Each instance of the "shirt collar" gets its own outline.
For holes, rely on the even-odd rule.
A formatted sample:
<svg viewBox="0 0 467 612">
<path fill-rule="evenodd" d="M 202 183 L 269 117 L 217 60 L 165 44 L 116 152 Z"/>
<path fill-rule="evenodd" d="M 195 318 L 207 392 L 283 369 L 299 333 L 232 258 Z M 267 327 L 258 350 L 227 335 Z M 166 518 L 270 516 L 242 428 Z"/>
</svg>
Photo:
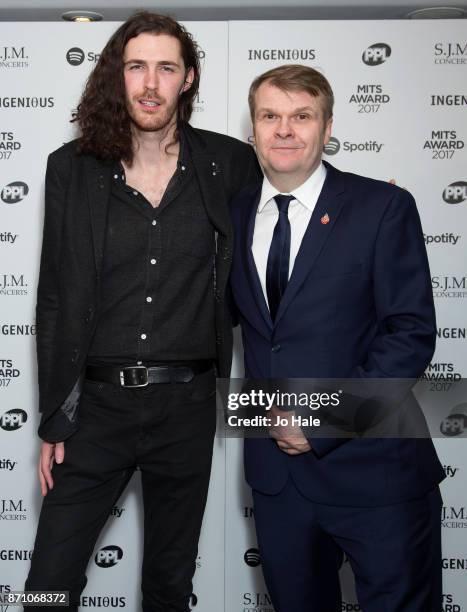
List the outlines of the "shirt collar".
<svg viewBox="0 0 467 612">
<path fill-rule="evenodd" d="M 184 131 L 183 124 L 179 122 L 177 131 L 178 131 L 179 146 L 180 145 L 177 165 L 179 167 L 184 166 L 188 166 L 189 162 L 189 155 L 186 136 Z M 125 171 L 122 164 L 120 160 L 116 160 L 112 168 L 113 175 L 118 174 L 122 181 L 126 183 L 125 175 Z"/>
<path fill-rule="evenodd" d="M 312 212 L 322 188 L 326 175 L 326 169 L 322 161 L 318 167 L 302 185 L 293 190 L 293 197 Z M 260 200 L 258 206 L 258 213 L 262 212 L 267 204 L 280 192 L 272 185 L 266 176 L 264 175 Z M 286 195 L 291 195 L 287 193 Z"/>
</svg>

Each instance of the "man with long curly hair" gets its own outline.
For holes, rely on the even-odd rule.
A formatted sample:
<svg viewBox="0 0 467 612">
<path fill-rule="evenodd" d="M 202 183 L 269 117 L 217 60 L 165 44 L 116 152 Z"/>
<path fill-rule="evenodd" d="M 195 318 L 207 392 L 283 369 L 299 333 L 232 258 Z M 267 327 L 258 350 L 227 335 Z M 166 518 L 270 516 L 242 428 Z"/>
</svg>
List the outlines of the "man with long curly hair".
<svg viewBox="0 0 467 612">
<path fill-rule="evenodd" d="M 229 376 L 232 342 L 230 319 L 225 304 L 225 288 L 231 260 L 232 236 L 227 202 L 244 183 L 257 178 L 258 169 L 252 148 L 227 136 L 192 128 L 188 123 L 201 79 L 197 45 L 185 28 L 168 17 L 141 12 L 124 23 L 109 40 L 86 86 L 76 113 L 81 136 L 49 155 L 46 179 L 45 218 L 37 306 L 37 340 L 42 442 L 38 474 L 44 498 L 26 590 L 70 591 L 70 610 L 76 611 L 86 582 L 85 570 L 99 534 L 114 504 L 137 467 L 141 472 L 144 507 L 144 551 L 142 585 L 144 612 L 187 612 L 199 536 L 207 494 L 215 426 L 215 376 Z"/>
</svg>

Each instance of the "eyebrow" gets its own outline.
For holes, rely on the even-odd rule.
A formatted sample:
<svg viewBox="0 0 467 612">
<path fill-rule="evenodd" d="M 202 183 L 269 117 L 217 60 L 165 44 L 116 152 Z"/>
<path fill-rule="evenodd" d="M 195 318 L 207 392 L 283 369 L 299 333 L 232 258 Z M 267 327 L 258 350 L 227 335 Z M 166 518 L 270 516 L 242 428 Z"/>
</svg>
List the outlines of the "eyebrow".
<svg viewBox="0 0 467 612">
<path fill-rule="evenodd" d="M 301 113 L 305 111 L 314 113 L 318 111 L 317 110 L 310 106 L 305 106 L 303 107 L 297 108 L 292 111 L 292 114 Z M 263 108 L 259 108 L 256 112 L 264 112 L 274 114 L 278 111 L 264 107 Z"/>
<path fill-rule="evenodd" d="M 132 64 L 147 65 L 148 62 L 146 60 L 138 59 L 130 59 L 123 62 L 124 67 L 125 66 L 129 64 Z M 168 60 L 163 60 L 155 62 L 158 65 L 165 65 L 179 67 L 181 65 L 176 62 Z"/>
</svg>

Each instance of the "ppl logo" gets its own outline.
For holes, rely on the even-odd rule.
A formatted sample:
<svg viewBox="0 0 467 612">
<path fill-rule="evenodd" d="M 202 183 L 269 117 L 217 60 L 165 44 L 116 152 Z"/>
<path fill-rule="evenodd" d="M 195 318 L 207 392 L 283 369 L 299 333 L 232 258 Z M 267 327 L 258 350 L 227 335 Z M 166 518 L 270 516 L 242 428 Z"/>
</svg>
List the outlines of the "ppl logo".
<svg viewBox="0 0 467 612">
<path fill-rule="evenodd" d="M 443 194 L 443 199 L 446 203 L 455 205 L 464 202 L 467 198 L 467 181 L 458 181 L 453 183 L 444 189 Z"/>
<path fill-rule="evenodd" d="M 441 422 L 440 430 L 443 435 L 449 437 L 453 437 L 463 435 L 467 430 L 467 403 L 457 404 L 452 410 L 450 414 Z"/>
<path fill-rule="evenodd" d="M 68 50 L 66 54 L 66 58 L 68 63 L 73 66 L 78 66 L 82 64 L 85 58 L 85 54 L 83 50 L 77 47 L 73 47 Z"/>
<path fill-rule="evenodd" d="M 333 137 L 331 137 L 328 142 L 324 147 L 324 153 L 327 155 L 334 155 L 338 153 L 340 149 L 340 142 L 337 138 Z"/>
<path fill-rule="evenodd" d="M 95 556 L 95 564 L 102 568 L 107 568 L 115 566 L 123 557 L 123 550 L 117 546 L 110 545 L 100 549 Z"/>
<path fill-rule="evenodd" d="M 245 552 L 244 556 L 244 560 L 247 565 L 251 567 L 255 567 L 259 566 L 261 562 L 259 549 L 255 548 L 250 548 Z"/>
<path fill-rule="evenodd" d="M 9 184 L 4 187 L 1 192 L 0 196 L 4 203 L 9 204 L 15 204 L 21 201 L 27 196 L 29 192 L 29 188 L 27 184 L 21 181 L 17 181 Z"/>
<path fill-rule="evenodd" d="M 391 47 L 384 43 L 377 43 L 372 45 L 365 49 L 362 55 L 362 60 L 366 65 L 371 66 L 375 66 L 379 65 L 383 63 L 390 57 L 391 53 Z"/>
<path fill-rule="evenodd" d="M 27 421 L 27 414 L 24 410 L 18 409 L 11 409 L 3 414 L 0 420 L 0 426 L 3 430 L 8 431 L 14 431 L 20 429 Z"/>
</svg>

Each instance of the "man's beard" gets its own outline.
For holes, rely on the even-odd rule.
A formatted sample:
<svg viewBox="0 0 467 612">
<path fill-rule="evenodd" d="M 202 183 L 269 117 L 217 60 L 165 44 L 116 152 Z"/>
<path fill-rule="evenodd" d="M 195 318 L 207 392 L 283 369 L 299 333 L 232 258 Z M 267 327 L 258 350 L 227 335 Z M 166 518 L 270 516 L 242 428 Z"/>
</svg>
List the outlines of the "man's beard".
<svg viewBox="0 0 467 612">
<path fill-rule="evenodd" d="M 127 101 L 127 109 L 131 120 L 134 126 L 141 131 L 152 132 L 162 130 L 172 123 L 177 114 L 178 98 L 172 105 L 168 106 L 166 99 L 159 96 L 148 95 L 135 97 L 132 101 Z M 160 104 L 159 111 L 155 113 L 146 112 L 139 106 L 139 99 L 145 96 L 148 100 L 152 100 Z"/>
</svg>

